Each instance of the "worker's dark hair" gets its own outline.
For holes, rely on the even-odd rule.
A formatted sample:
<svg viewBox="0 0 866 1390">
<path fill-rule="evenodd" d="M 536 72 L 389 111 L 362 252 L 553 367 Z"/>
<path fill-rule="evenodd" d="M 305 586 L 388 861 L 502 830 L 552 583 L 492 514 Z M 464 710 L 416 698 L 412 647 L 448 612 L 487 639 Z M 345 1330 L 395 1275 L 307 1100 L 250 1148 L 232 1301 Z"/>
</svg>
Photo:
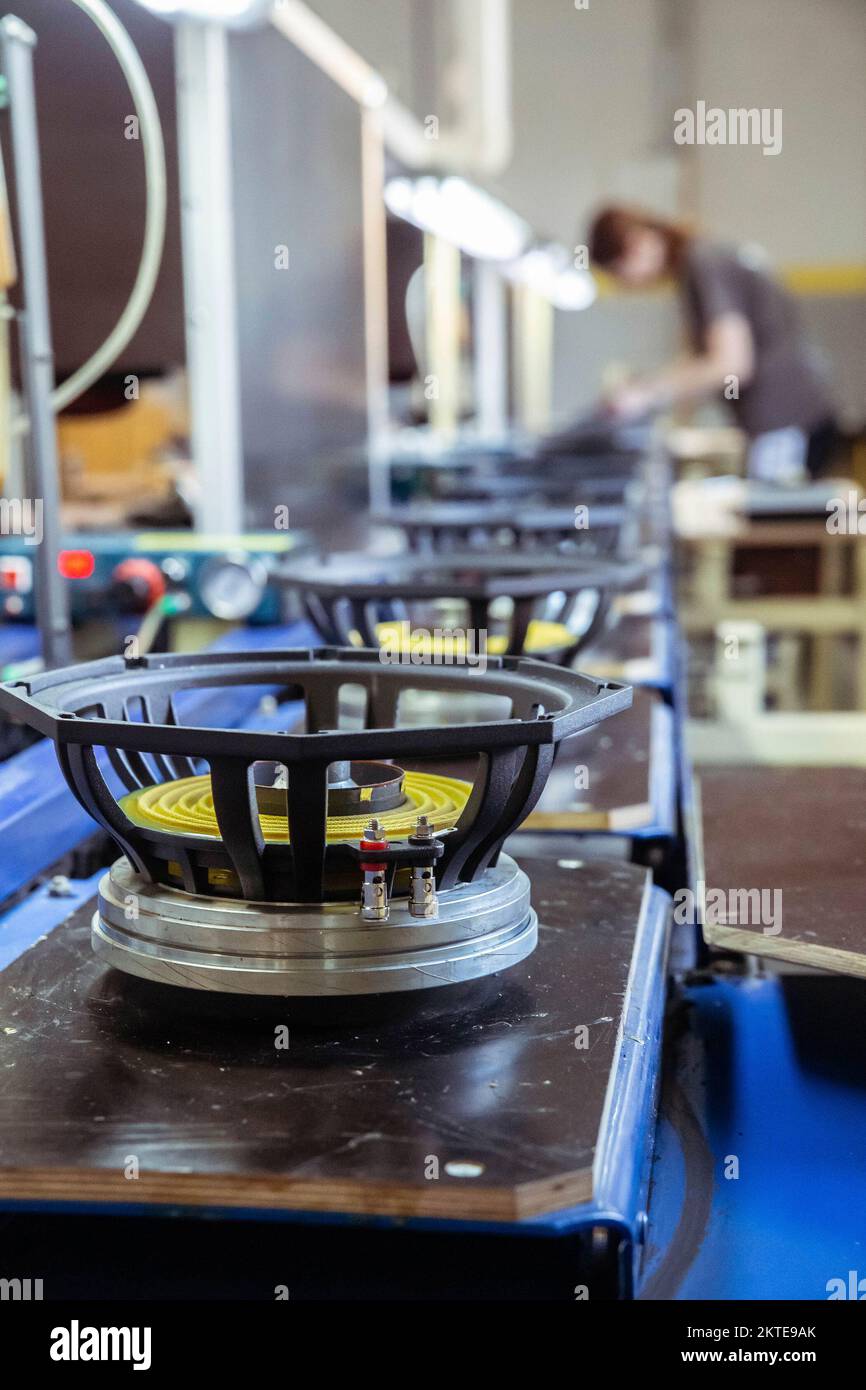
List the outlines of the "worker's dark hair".
<svg viewBox="0 0 866 1390">
<path fill-rule="evenodd" d="M 588 246 L 590 262 L 601 269 L 611 268 L 625 254 L 631 234 L 637 230 L 648 229 L 656 232 L 664 238 L 667 248 L 667 269 L 675 273 L 680 265 L 692 232 L 686 224 L 665 219 L 650 212 L 623 205 L 607 205 L 595 215 L 589 229 Z"/>
</svg>

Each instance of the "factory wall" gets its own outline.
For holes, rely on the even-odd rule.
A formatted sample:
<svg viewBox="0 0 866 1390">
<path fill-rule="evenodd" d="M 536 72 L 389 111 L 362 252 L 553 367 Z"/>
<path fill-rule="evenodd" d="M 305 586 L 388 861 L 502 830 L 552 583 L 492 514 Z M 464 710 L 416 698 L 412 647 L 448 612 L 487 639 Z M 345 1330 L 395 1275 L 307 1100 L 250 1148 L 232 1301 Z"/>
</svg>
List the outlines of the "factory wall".
<svg viewBox="0 0 866 1390">
<path fill-rule="evenodd" d="M 844 421 L 860 429 L 866 422 L 866 197 L 866 9 L 861 0 L 760 0 L 727 0 L 723 7 L 710 0 L 698 0 L 690 101 L 702 95 L 719 106 L 766 106 L 783 109 L 784 148 L 778 157 L 763 157 L 759 151 L 734 147 L 697 147 L 692 163 L 692 197 L 702 223 L 725 236 L 750 239 L 764 246 L 777 266 L 790 271 L 792 284 L 800 291 L 801 314 L 815 346 L 824 354 Z"/>
<path fill-rule="evenodd" d="M 729 236 L 744 236 L 762 243 L 780 264 L 866 261 L 866 82 L 866 6 L 859 0 L 768 0 L 727 0 L 723 6 L 712 0 L 697 0 L 691 98 L 703 96 L 718 106 L 777 107 L 784 111 L 784 148 L 778 157 L 763 158 L 758 150 L 706 146 L 697 150 L 696 189 L 697 210 L 706 224 Z"/>
</svg>

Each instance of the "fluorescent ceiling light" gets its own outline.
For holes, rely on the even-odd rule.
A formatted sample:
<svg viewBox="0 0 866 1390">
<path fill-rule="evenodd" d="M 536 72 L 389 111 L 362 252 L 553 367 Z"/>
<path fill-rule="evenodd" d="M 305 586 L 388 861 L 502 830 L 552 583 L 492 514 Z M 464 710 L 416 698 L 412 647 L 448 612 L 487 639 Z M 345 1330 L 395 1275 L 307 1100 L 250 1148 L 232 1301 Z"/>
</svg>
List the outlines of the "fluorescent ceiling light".
<svg viewBox="0 0 866 1390">
<path fill-rule="evenodd" d="M 269 0 L 138 0 L 139 4 L 152 12 L 166 17 L 191 18 L 229 22 L 253 18 L 270 7 Z"/>
<path fill-rule="evenodd" d="M 588 271 L 574 266 L 565 247 L 557 244 L 534 245 L 511 265 L 504 269 L 504 273 L 512 283 L 524 285 L 552 303 L 556 308 L 573 311 L 587 308 L 596 299 L 597 291 L 594 279 Z"/>
<path fill-rule="evenodd" d="M 393 214 L 426 232 L 440 237 L 473 258 L 510 262 L 521 255 L 531 238 L 531 228 L 517 214 L 479 188 L 456 176 L 442 178 L 427 175 L 417 178 L 399 177 L 388 180 L 385 191 L 386 205 Z"/>
</svg>

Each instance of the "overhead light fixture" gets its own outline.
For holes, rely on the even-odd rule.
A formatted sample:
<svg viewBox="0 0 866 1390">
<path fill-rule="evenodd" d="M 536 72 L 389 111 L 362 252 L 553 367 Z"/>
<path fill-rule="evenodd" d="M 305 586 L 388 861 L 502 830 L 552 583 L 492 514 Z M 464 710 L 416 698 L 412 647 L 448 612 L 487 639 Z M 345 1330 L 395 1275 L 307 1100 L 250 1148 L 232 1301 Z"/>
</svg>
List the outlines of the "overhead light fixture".
<svg viewBox="0 0 866 1390">
<path fill-rule="evenodd" d="M 426 175 L 416 178 L 402 176 L 389 179 L 385 189 L 385 202 L 391 213 L 424 231 L 456 246 L 467 255 L 477 259 L 508 262 L 520 256 L 531 240 L 531 227 L 510 209 L 481 189 L 458 176 L 441 177 Z"/>
<path fill-rule="evenodd" d="M 588 271 L 574 266 L 565 247 L 555 243 L 535 244 L 502 272 L 514 284 L 524 285 L 548 301 L 556 308 L 568 311 L 583 310 L 593 303 L 597 295 L 596 283 Z"/>
<path fill-rule="evenodd" d="M 167 18 L 191 18 L 228 23 L 248 23 L 264 17 L 271 6 L 271 0 L 137 0 L 143 7 L 154 13 Z"/>
</svg>

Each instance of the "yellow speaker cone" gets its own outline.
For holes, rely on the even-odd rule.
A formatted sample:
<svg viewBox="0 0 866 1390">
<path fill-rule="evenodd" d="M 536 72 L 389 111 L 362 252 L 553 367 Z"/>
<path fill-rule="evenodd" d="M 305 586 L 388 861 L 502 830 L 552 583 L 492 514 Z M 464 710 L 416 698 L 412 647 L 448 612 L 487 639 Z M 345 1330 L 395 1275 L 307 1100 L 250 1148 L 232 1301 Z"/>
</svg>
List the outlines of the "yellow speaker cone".
<svg viewBox="0 0 866 1390">
<path fill-rule="evenodd" d="M 134 824 L 147 828 L 220 839 L 220 834 L 213 803 L 210 776 L 202 775 L 156 785 L 135 791 L 120 799 L 119 805 Z M 407 771 L 404 775 L 405 805 L 377 815 L 389 839 L 405 838 L 413 832 L 418 815 L 426 815 L 435 829 L 449 829 L 455 825 L 471 793 L 472 784 L 459 779 L 435 774 Z M 328 842 L 361 838 L 370 812 L 361 815 L 328 817 L 326 837 Z M 260 823 L 265 840 L 286 842 L 289 838 L 287 817 L 262 813 Z"/>
<path fill-rule="evenodd" d="M 388 645 L 393 649 L 417 652 L 423 660 L 431 657 L 459 660 L 466 656 L 467 649 L 466 639 L 460 628 L 452 632 L 445 628 L 439 633 L 421 628 L 410 632 L 407 643 L 405 621 L 385 621 L 376 625 L 376 634 L 380 645 Z M 561 650 L 572 645 L 575 637 L 564 624 L 534 618 L 529 624 L 523 650 L 527 653 L 539 653 Z M 486 651 L 491 655 L 503 655 L 507 648 L 507 634 L 493 634 L 488 635 Z"/>
</svg>

